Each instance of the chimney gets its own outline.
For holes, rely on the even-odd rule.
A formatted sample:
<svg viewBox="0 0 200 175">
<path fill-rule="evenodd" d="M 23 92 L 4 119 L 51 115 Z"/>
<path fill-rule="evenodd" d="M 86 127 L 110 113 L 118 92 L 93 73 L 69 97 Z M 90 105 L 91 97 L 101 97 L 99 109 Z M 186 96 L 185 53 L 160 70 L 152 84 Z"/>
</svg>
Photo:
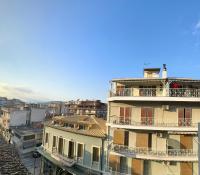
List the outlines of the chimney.
<svg viewBox="0 0 200 175">
<path fill-rule="evenodd" d="M 163 78 L 167 78 L 167 71 L 166 64 L 163 64 L 162 77 Z"/>
</svg>

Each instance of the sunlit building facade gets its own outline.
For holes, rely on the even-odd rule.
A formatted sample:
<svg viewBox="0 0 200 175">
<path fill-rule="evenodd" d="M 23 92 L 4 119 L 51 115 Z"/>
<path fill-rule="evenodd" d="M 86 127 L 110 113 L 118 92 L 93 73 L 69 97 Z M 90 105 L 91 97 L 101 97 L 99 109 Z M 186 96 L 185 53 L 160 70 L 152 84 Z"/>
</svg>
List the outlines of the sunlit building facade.
<svg viewBox="0 0 200 175">
<path fill-rule="evenodd" d="M 94 117 L 88 116 L 74 116 L 66 117 L 62 116 L 58 116 L 53 118 L 52 122 L 46 124 L 44 128 L 43 139 L 43 145 L 37 150 L 42 156 L 42 162 L 41 173 L 47 175 L 65 175 L 72 174 L 77 175 L 90 174 L 97 175 L 104 174 L 105 171 L 107 171 L 106 160 L 107 141 L 106 132 L 106 121 L 102 119 Z"/>
<path fill-rule="evenodd" d="M 167 76 L 167 70 L 166 65 L 163 65 L 162 74 L 159 68 L 150 68 L 144 69 L 144 78 L 135 78 L 113 79 L 111 82 L 111 88 L 108 100 L 108 116 L 107 121 L 109 140 L 109 152 L 108 157 L 109 165 L 112 169 L 113 174 L 149 175 L 198 175 L 198 162 L 197 123 L 200 122 L 200 80 L 196 80 L 187 78 L 171 78 Z"/>
</svg>

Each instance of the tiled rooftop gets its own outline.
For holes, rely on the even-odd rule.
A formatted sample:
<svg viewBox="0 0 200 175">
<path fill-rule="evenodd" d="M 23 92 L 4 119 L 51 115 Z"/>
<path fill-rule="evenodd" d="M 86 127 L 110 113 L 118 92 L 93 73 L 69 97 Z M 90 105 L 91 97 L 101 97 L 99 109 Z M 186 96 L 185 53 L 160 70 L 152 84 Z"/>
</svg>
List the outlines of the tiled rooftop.
<svg viewBox="0 0 200 175">
<path fill-rule="evenodd" d="M 95 137 L 102 137 L 100 138 L 106 137 L 106 121 L 102 119 L 91 116 L 71 116 L 69 117 L 57 116 L 55 117 L 54 117 L 52 122 L 50 123 L 51 122 L 46 123 L 47 126 L 65 131 L 78 134 L 90 136 Z M 89 126 L 85 129 L 79 129 L 78 125 L 82 125 Z M 70 127 L 65 125 L 67 124 L 73 124 L 78 126 L 76 127 Z"/>
</svg>

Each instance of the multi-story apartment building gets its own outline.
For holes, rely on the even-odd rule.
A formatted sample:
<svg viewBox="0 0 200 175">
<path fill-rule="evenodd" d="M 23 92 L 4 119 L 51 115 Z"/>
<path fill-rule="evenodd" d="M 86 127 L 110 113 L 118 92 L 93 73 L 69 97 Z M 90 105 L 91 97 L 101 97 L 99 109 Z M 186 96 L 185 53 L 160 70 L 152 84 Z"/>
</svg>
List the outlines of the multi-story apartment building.
<svg viewBox="0 0 200 175">
<path fill-rule="evenodd" d="M 106 121 L 102 119 L 94 117 L 88 116 L 72 116 L 68 117 L 60 116 L 56 116 L 58 117 L 53 117 L 52 121 L 45 124 L 43 136 L 43 145 L 37 150 L 42 156 L 42 164 L 41 173 L 50 175 L 71 174 L 81 175 L 90 173 L 95 175 L 102 174 L 106 171 L 106 150 L 107 146 L 106 135 Z"/>
<path fill-rule="evenodd" d="M 200 122 L 200 80 L 185 78 L 173 78 L 167 77 L 167 72 L 166 65 L 163 65 L 162 73 L 160 73 L 160 69 L 154 68 L 144 69 L 144 78 L 135 78 L 113 79 L 111 82 L 111 89 L 108 101 L 108 114 L 107 123 L 110 142 L 108 159 L 113 171 L 117 174 L 148 175 L 198 175 L 198 158 L 197 154 L 198 150 L 197 135 L 197 123 Z"/>
<path fill-rule="evenodd" d="M 70 101 L 65 103 L 66 111 L 66 115 L 94 115 L 99 118 L 104 118 L 105 120 L 107 113 L 107 107 L 106 103 L 104 103 L 99 100 L 79 100 L 75 101 Z"/>
</svg>

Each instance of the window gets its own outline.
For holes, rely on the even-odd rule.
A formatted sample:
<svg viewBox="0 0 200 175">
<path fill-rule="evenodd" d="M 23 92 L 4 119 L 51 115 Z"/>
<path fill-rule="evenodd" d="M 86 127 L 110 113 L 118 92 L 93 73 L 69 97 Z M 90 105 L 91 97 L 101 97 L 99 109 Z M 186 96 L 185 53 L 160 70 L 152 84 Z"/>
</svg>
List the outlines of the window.
<svg viewBox="0 0 200 175">
<path fill-rule="evenodd" d="M 83 144 L 78 143 L 77 156 L 79 159 L 81 157 L 82 159 L 83 155 Z"/>
<path fill-rule="evenodd" d="M 53 147 L 56 147 L 56 136 L 53 136 Z"/>
<path fill-rule="evenodd" d="M 93 156 L 92 161 L 95 162 L 99 162 L 100 156 L 99 158 L 100 153 L 100 149 L 97 147 L 93 147 Z"/>
<path fill-rule="evenodd" d="M 46 133 L 45 138 L 45 143 L 48 143 L 48 139 L 49 135 L 50 134 Z"/>
<path fill-rule="evenodd" d="M 35 139 L 35 135 L 34 134 L 32 135 L 28 135 L 23 137 L 23 139 L 24 141 L 28 140 Z"/>
<path fill-rule="evenodd" d="M 58 151 L 59 154 L 62 154 L 63 152 L 63 138 L 59 138 Z"/>
<path fill-rule="evenodd" d="M 128 170 L 127 163 L 127 158 L 125 157 L 120 157 L 120 173 L 124 173 L 124 174 L 128 173 L 127 170 Z"/>
<path fill-rule="evenodd" d="M 192 118 L 192 109 L 190 108 L 179 108 L 178 111 L 178 125 L 181 126 L 191 126 Z"/>
<path fill-rule="evenodd" d="M 68 147 L 69 145 L 68 150 L 68 157 L 70 158 L 74 158 L 75 148 L 75 143 L 71 141 L 69 141 L 69 143 Z"/>
<path fill-rule="evenodd" d="M 141 110 L 141 123 L 144 125 L 152 125 L 153 123 L 153 121 L 154 109 L 150 107 L 142 107 Z"/>
<path fill-rule="evenodd" d="M 74 124 L 69 124 L 68 126 L 72 128 L 74 128 Z"/>
<path fill-rule="evenodd" d="M 120 123 L 130 124 L 131 120 L 131 112 L 132 108 L 130 107 L 120 107 Z"/>
<path fill-rule="evenodd" d="M 64 123 L 64 127 L 68 127 L 70 125 L 68 123 Z"/>
<path fill-rule="evenodd" d="M 79 125 L 79 130 L 84 130 L 85 128 L 85 126 L 80 124 Z"/>
</svg>

